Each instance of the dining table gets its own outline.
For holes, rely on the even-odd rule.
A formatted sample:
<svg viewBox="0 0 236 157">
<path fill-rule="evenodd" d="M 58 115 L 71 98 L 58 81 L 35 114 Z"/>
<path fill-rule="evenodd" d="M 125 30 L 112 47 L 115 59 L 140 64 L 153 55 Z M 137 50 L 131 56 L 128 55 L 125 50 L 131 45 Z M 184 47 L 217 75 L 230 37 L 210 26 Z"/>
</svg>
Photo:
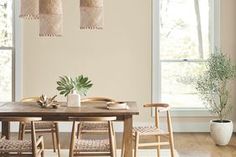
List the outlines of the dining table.
<svg viewBox="0 0 236 157">
<path fill-rule="evenodd" d="M 124 127 L 123 131 L 122 154 L 123 157 L 132 157 L 133 153 L 132 148 L 132 136 L 133 120 L 133 116 L 139 114 L 138 108 L 136 102 L 131 101 L 127 101 L 128 109 L 108 109 L 106 103 L 92 102 L 94 103 L 88 102 L 82 102 L 80 107 L 68 107 L 65 102 L 58 102 L 59 108 L 43 108 L 39 106 L 37 102 L 6 102 L 0 103 L 0 117 L 41 117 L 43 121 L 69 121 L 69 117 L 99 117 L 113 116 L 117 117 L 117 121 L 123 121 Z M 5 136 L 8 140 L 10 137 L 10 122 L 2 122 L 2 136 Z"/>
</svg>

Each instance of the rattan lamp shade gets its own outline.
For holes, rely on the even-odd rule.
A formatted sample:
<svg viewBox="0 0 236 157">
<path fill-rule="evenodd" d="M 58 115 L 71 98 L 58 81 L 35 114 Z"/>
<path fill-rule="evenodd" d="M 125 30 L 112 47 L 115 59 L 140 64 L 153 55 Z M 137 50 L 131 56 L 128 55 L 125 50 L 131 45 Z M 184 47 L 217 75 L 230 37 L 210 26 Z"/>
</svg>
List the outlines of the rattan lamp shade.
<svg viewBox="0 0 236 157">
<path fill-rule="evenodd" d="M 39 0 L 21 0 L 21 5 L 20 16 L 21 18 L 32 19 L 39 19 Z"/>
<path fill-rule="evenodd" d="M 61 36 L 63 32 L 63 16 L 62 1 L 60 0 L 39 0 L 39 8 L 40 28 L 39 35 L 42 36 Z"/>
<path fill-rule="evenodd" d="M 103 4 L 103 0 L 80 0 L 80 28 L 83 29 L 103 29 L 104 23 L 104 15 Z"/>
</svg>

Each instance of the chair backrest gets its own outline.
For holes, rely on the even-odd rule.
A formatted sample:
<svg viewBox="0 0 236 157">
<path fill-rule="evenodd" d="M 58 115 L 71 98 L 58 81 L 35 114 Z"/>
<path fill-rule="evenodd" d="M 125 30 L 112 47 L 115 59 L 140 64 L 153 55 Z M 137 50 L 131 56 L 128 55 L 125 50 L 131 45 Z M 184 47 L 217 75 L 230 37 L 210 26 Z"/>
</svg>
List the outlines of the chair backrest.
<svg viewBox="0 0 236 157">
<path fill-rule="evenodd" d="M 21 102 L 36 102 L 41 98 L 39 97 L 28 97 L 21 99 Z"/>
<path fill-rule="evenodd" d="M 170 105 L 166 103 L 153 103 L 151 104 L 145 104 L 144 107 L 152 107 L 156 108 L 159 112 L 164 111 L 166 111 L 170 109 Z"/>
<path fill-rule="evenodd" d="M 108 121 L 106 122 L 111 121 L 113 121 L 117 119 L 116 117 L 69 117 L 69 120 L 72 121 L 79 121 L 84 122 L 84 121 L 88 122 L 92 121 L 90 122 L 96 122 L 94 121 L 100 122 L 104 121 L 104 122 Z"/>
<path fill-rule="evenodd" d="M 81 102 L 114 102 L 115 100 L 109 98 L 103 97 L 88 97 L 90 98 L 85 98 L 81 99 Z"/>
<path fill-rule="evenodd" d="M 0 121 L 15 122 L 29 122 L 36 121 L 40 121 L 43 119 L 40 117 L 0 117 Z"/>
</svg>

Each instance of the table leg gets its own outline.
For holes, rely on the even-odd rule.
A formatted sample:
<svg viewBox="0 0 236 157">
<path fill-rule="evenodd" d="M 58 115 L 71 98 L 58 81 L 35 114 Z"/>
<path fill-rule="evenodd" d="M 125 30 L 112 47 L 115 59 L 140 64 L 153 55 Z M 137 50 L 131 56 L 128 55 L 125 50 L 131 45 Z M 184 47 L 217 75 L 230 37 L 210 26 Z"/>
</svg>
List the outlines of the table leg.
<svg viewBox="0 0 236 157">
<path fill-rule="evenodd" d="M 8 138 L 9 140 L 10 134 L 10 122 L 2 121 L 2 136 L 5 136 L 7 140 Z"/>
<path fill-rule="evenodd" d="M 125 156 L 125 138 L 127 138 L 125 137 L 126 134 L 125 134 L 125 126 L 123 131 L 122 147 L 121 147 L 121 157 L 124 157 Z M 123 125 L 124 126 L 124 125 Z"/>
<path fill-rule="evenodd" d="M 132 126 L 133 128 L 132 124 L 133 122 L 132 115 L 128 116 L 126 116 L 124 122 L 124 127 L 123 140 L 122 153 L 123 151 L 122 156 L 123 157 L 131 157 L 133 156 L 132 143 L 133 140 L 132 135 Z"/>
</svg>

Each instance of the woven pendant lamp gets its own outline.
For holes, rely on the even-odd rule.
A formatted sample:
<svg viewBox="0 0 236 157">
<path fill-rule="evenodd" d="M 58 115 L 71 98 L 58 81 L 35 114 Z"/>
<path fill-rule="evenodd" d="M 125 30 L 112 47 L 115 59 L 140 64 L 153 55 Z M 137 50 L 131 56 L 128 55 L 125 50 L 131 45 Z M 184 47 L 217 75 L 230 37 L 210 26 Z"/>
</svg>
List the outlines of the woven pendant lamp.
<svg viewBox="0 0 236 157">
<path fill-rule="evenodd" d="M 63 30 L 63 16 L 62 1 L 60 0 L 39 0 L 39 12 L 40 28 L 39 35 L 42 36 L 62 36 Z"/>
<path fill-rule="evenodd" d="M 21 0 L 21 5 L 20 16 L 21 18 L 30 19 L 39 19 L 39 0 Z"/>
<path fill-rule="evenodd" d="M 80 28 L 83 29 L 103 29 L 104 23 L 104 15 L 103 4 L 103 0 L 80 0 Z"/>
</svg>

